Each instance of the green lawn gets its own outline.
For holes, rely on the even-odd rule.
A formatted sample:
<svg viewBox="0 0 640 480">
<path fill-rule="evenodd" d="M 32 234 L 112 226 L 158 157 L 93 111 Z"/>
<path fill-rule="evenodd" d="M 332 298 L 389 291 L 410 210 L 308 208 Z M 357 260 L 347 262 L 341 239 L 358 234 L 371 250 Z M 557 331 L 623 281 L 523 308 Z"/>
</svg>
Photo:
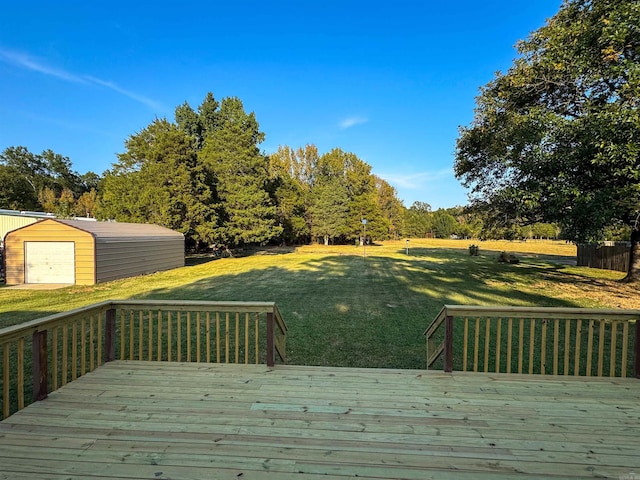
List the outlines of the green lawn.
<svg viewBox="0 0 640 480">
<path fill-rule="evenodd" d="M 444 304 L 517 305 L 584 307 L 615 307 L 627 293 L 614 281 L 621 273 L 566 266 L 567 255 L 548 248 L 541 242 L 537 251 L 530 243 L 517 266 L 497 263 L 497 252 L 480 246 L 480 256 L 470 257 L 467 248 L 471 242 L 441 243 L 412 240 L 409 255 L 405 253 L 405 242 L 388 242 L 383 245 L 367 247 L 365 260 L 362 247 L 304 247 L 299 249 L 259 252 L 248 256 L 207 261 L 192 259 L 185 268 L 87 287 L 77 286 L 51 291 L 17 290 L 0 287 L 0 327 L 6 326 L 103 300 L 128 298 L 157 299 L 276 301 L 289 327 L 287 350 L 290 364 L 373 367 L 424 368 L 425 360 L 424 330 Z M 511 245 L 511 251 L 518 251 L 518 245 Z"/>
</svg>

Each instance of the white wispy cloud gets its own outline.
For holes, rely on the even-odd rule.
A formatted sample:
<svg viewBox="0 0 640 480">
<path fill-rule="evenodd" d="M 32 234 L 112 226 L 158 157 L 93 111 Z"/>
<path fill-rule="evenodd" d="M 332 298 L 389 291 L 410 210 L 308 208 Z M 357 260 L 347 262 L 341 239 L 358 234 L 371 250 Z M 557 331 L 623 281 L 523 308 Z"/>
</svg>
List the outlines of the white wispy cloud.
<svg viewBox="0 0 640 480">
<path fill-rule="evenodd" d="M 132 99 L 154 110 L 161 110 L 162 106 L 159 102 L 131 91 L 125 89 L 112 82 L 104 80 L 88 75 L 74 73 L 47 65 L 43 62 L 32 57 L 24 53 L 0 48 L 0 61 L 25 69 L 36 72 L 68 82 L 87 85 L 92 85 L 106 88 Z"/>
<path fill-rule="evenodd" d="M 431 183 L 439 182 L 445 179 L 454 179 L 453 169 L 449 168 L 439 170 L 405 174 L 396 173 L 386 174 L 377 174 L 391 184 L 406 189 L 419 189 Z"/>
<path fill-rule="evenodd" d="M 359 124 L 363 124 L 369 121 L 368 120 L 368 119 L 364 117 L 358 116 L 351 116 L 353 117 L 348 117 L 344 119 L 339 122 L 339 127 L 342 129 L 346 129 L 354 126 Z"/>
<path fill-rule="evenodd" d="M 126 96 L 155 110 L 161 110 L 162 106 L 160 103 L 141 95 L 122 88 L 115 84 L 111 82 L 106 81 L 90 76 L 84 77 L 96 84 L 112 90 L 125 96 Z"/>
</svg>

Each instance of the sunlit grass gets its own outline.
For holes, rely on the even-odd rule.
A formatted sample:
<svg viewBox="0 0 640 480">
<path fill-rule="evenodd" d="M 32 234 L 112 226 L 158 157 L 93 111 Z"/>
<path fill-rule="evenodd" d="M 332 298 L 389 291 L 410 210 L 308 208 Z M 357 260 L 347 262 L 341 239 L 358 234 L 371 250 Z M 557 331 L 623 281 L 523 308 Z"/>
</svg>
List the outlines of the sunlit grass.
<svg viewBox="0 0 640 480">
<path fill-rule="evenodd" d="M 104 300 L 133 298 L 238 301 L 276 301 L 290 328 L 287 349 L 290 362 L 299 364 L 415 368 L 424 368 L 425 342 L 422 333 L 444 304 L 521 305 L 582 307 L 615 307 L 638 308 L 635 291 L 614 281 L 621 277 L 620 273 L 570 266 L 569 262 L 575 255 L 575 247 L 561 242 L 481 242 L 479 257 L 469 257 L 468 246 L 474 242 L 462 240 L 412 240 L 407 255 L 405 240 L 369 246 L 305 246 L 295 249 L 260 252 L 248 256 L 215 260 L 193 259 L 185 268 L 91 286 L 75 286 L 53 291 L 19 290 L 0 288 L 0 327 L 17 323 Z M 497 263 L 498 252 L 507 248 L 522 258 L 518 266 Z"/>
</svg>

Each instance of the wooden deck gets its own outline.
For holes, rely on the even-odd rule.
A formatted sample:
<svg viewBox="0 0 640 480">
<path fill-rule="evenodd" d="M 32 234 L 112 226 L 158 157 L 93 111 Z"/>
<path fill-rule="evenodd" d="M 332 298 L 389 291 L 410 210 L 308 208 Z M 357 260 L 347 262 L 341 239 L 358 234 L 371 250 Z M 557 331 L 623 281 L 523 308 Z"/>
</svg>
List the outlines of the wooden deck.
<svg viewBox="0 0 640 480">
<path fill-rule="evenodd" d="M 112 362 L 52 393 L 49 397 L 0 422 L 0 478 L 5 479 L 243 479 L 416 479 L 591 478 L 640 479 L 640 380 L 628 379 L 589 379 L 491 374 L 282 366 L 277 367 L 118 361 Z"/>
</svg>

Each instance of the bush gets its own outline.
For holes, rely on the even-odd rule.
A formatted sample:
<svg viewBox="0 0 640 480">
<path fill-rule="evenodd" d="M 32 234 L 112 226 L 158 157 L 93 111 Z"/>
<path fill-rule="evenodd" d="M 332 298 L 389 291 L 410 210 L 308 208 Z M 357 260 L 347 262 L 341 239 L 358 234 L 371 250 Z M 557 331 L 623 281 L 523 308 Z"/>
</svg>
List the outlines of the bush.
<svg viewBox="0 0 640 480">
<path fill-rule="evenodd" d="M 498 259 L 499 262 L 504 263 L 515 264 L 519 264 L 519 260 L 517 256 L 514 255 L 504 251 L 499 254 Z"/>
<path fill-rule="evenodd" d="M 476 245 L 473 245 L 469 246 L 469 255 L 472 256 L 478 256 L 479 254 L 479 247 Z"/>
</svg>

